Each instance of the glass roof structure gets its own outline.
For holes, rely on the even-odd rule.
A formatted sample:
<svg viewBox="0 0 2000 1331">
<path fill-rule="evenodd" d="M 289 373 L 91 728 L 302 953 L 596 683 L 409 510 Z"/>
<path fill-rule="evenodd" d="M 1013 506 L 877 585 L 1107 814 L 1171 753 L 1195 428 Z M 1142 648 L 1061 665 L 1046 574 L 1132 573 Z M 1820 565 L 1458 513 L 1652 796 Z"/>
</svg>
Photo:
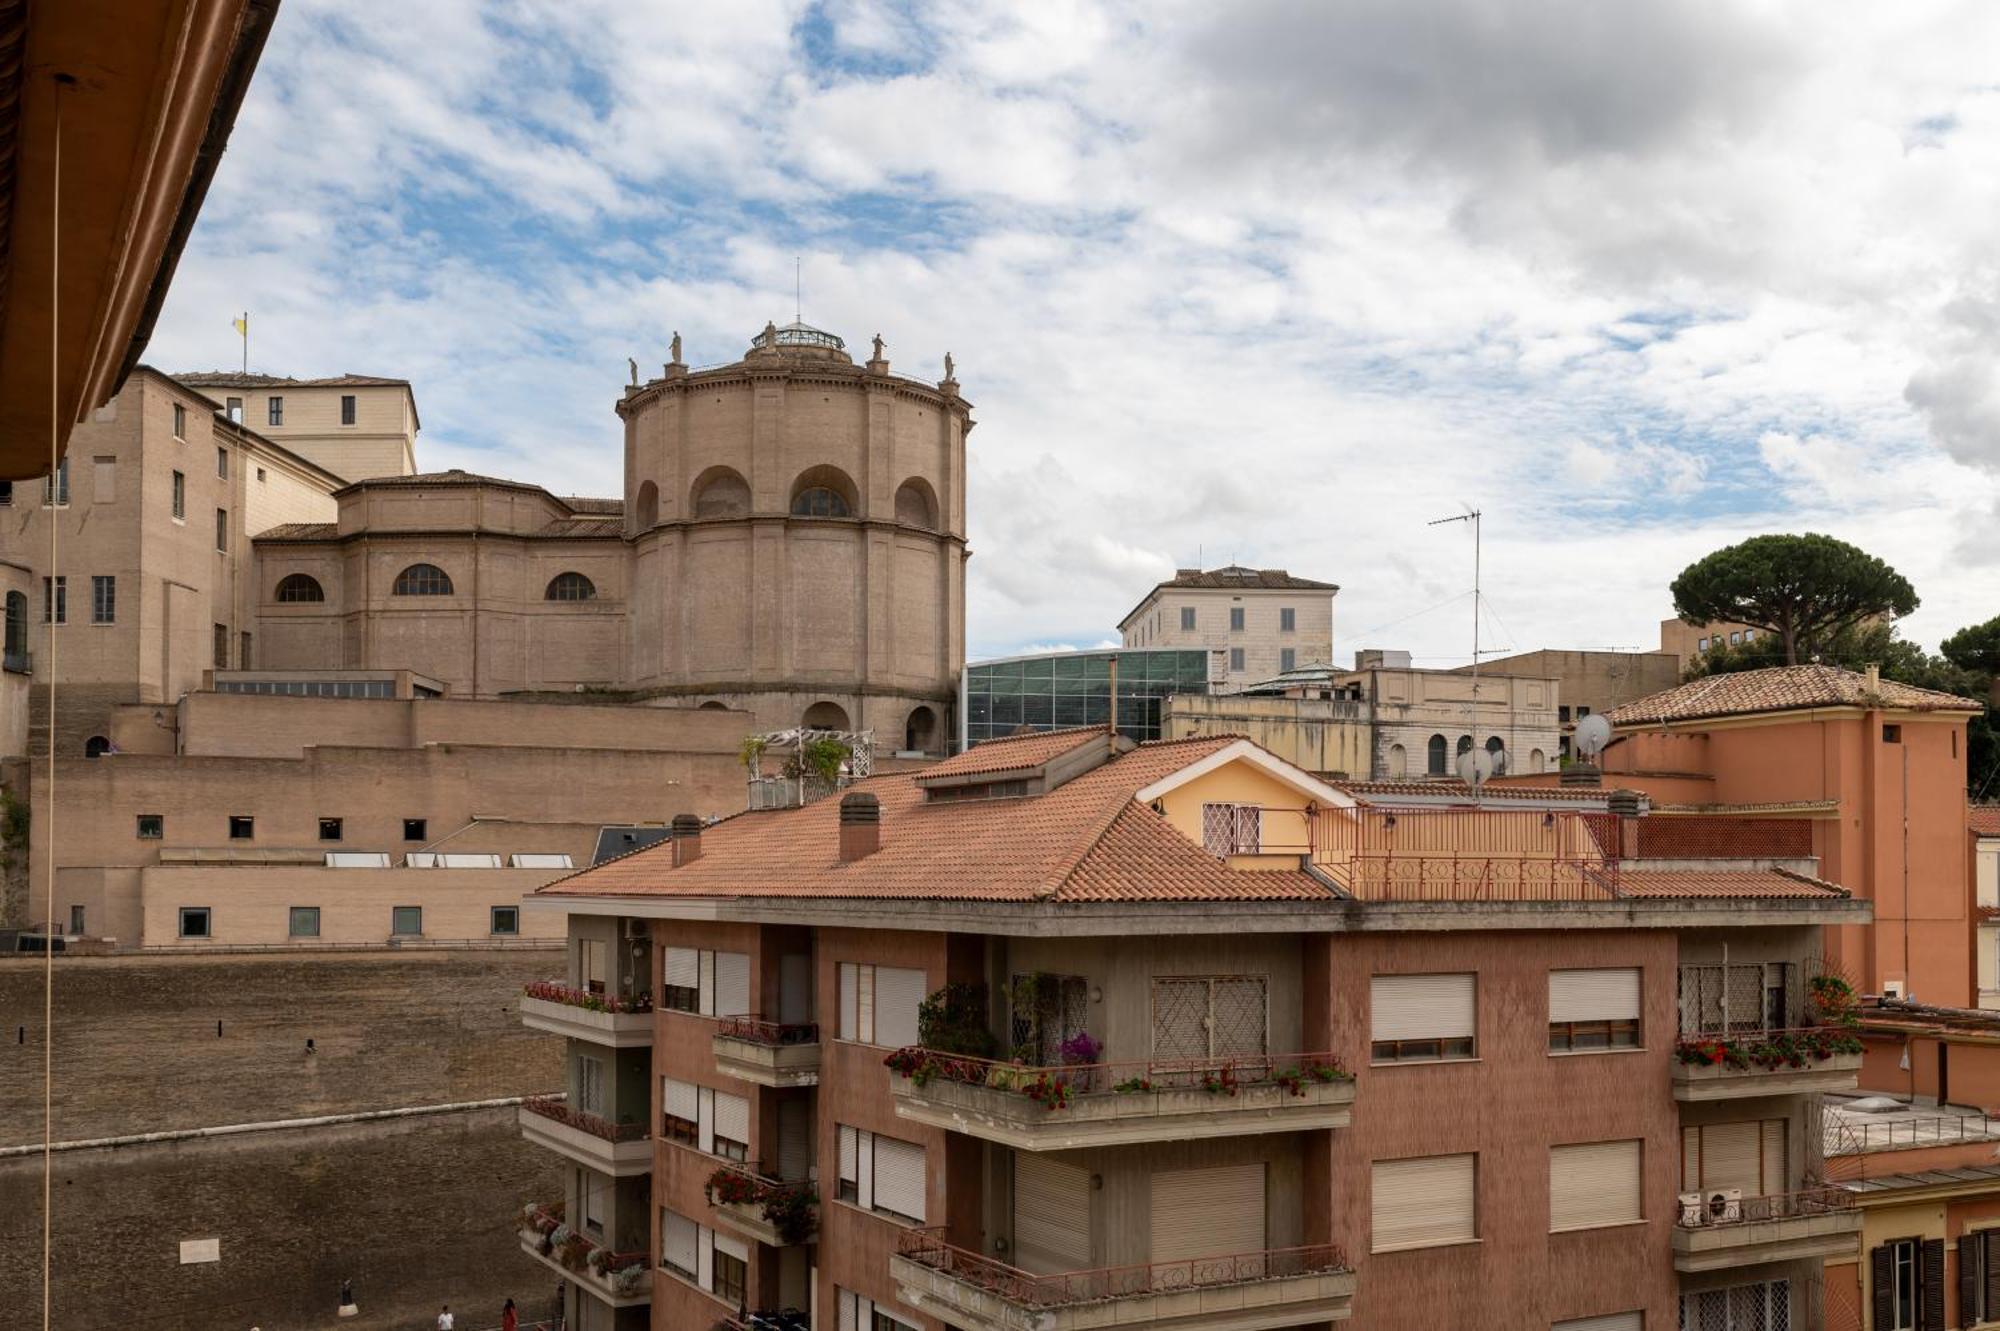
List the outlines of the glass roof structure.
<svg viewBox="0 0 2000 1331">
<path fill-rule="evenodd" d="M 963 670 L 959 710 L 961 747 L 1026 731 L 1108 724 L 1111 718 L 1111 660 L 1117 659 L 1119 732 L 1137 741 L 1160 739 L 1161 702 L 1168 695 L 1209 693 L 1209 653 L 1205 650 L 1120 650 L 1044 654 L 971 663 Z"/>
</svg>

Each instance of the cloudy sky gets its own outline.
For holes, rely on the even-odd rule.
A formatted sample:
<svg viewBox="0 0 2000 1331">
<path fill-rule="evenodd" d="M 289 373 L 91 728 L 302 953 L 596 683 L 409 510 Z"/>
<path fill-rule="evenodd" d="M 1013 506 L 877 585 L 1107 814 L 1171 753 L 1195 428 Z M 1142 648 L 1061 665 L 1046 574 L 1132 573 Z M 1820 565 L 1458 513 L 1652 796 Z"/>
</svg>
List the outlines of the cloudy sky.
<svg viewBox="0 0 2000 1331">
<path fill-rule="evenodd" d="M 1408 647 L 1427 665 L 1463 662 L 1469 650 L 1472 548 L 1464 528 L 1425 525 L 1472 504 L 1484 509 L 1487 647 L 1653 646 L 1672 575 L 1707 550 L 1764 531 L 1825 530 L 1886 557 L 1916 583 L 1924 604 L 1905 631 L 1925 644 L 2000 611 L 2000 6 L 1924 4 L 1272 3 L 726 0 L 287 0 L 147 358 L 168 371 L 236 365 L 235 312 L 252 312 L 252 369 L 305 376 L 355 371 L 411 377 L 423 415 L 420 464 L 512 475 L 566 493 L 617 494 L 625 359 L 657 367 L 676 328 L 693 364 L 734 360 L 766 320 L 792 317 L 795 257 L 804 265 L 804 318 L 859 343 L 879 330 L 897 371 L 935 379 L 948 349 L 980 424 L 971 437 L 971 654 L 1100 641 L 1153 581 L 1194 562 L 1274 565 L 1339 583 L 1335 648 Z"/>
</svg>

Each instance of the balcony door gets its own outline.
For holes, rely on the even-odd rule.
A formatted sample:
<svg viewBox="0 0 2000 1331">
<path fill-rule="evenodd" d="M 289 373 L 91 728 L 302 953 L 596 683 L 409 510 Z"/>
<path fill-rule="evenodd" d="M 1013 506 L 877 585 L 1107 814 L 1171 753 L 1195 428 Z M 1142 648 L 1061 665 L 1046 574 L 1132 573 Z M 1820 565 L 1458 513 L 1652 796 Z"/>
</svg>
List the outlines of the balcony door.
<svg viewBox="0 0 2000 1331">
<path fill-rule="evenodd" d="M 1014 1264 L 1037 1275 L 1091 1269 L 1090 1214 L 1090 1171 L 1030 1153 L 1014 1153 Z"/>
<path fill-rule="evenodd" d="M 1151 1256 L 1152 1263 L 1176 1263 L 1197 1259 L 1260 1254 L 1266 1249 L 1266 1166 L 1262 1161 L 1246 1164 L 1157 1173 L 1150 1176 Z"/>
<path fill-rule="evenodd" d="M 1184 977 L 1156 977 L 1153 982 L 1152 1026 L 1152 1056 L 1161 1060 L 1195 1060 L 1261 1057 L 1267 1050 L 1268 1011 L 1266 978 L 1259 976 L 1192 976 Z"/>
</svg>

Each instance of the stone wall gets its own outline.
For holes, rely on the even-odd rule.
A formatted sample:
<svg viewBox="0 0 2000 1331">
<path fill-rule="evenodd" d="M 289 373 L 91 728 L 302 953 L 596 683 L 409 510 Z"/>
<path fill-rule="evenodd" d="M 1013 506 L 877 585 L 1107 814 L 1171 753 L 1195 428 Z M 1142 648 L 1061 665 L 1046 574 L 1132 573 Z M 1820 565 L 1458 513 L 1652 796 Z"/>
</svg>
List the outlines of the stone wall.
<svg viewBox="0 0 2000 1331">
<path fill-rule="evenodd" d="M 59 1153 L 55 1170 L 56 1326 L 291 1328 L 328 1325 L 340 1279 L 352 1276 L 364 1311 L 354 1329 L 420 1326 L 445 1301 L 462 1310 L 461 1327 L 494 1326 L 503 1297 L 536 1311 L 553 1297 L 554 1281 L 518 1248 L 513 1220 L 522 1202 L 562 1195 L 561 1161 L 522 1142 L 511 1107 Z M 516 1010 L 522 983 L 562 972 L 560 952 L 59 958 L 56 970 L 56 1139 L 71 1140 L 497 1098 L 553 1090 L 561 1084 L 562 1041 L 522 1028 Z M 8 1051 L 0 1065 L 0 1147 L 38 1143 L 41 1129 L 42 1005 L 40 960 L 0 960 L 0 1023 Z M 39 1299 L 40 1157 L 0 1159 L 0 1328 Z M 181 1241 L 219 1238 L 220 1263 L 181 1266 Z"/>
</svg>

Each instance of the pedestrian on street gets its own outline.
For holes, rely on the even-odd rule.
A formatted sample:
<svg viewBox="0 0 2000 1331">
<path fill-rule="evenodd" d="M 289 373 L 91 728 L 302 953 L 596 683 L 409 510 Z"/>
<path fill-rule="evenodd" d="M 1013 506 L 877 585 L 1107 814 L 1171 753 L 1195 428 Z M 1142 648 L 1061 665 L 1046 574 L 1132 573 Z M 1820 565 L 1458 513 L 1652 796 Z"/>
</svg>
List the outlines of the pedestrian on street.
<svg viewBox="0 0 2000 1331">
<path fill-rule="evenodd" d="M 436 1331 L 454 1331 L 455 1321 L 448 1304 L 442 1306 L 436 1322 Z"/>
<path fill-rule="evenodd" d="M 518 1331 L 518 1315 L 514 1301 L 509 1297 L 505 1302 L 502 1314 L 501 1327 L 502 1331 Z"/>
</svg>

